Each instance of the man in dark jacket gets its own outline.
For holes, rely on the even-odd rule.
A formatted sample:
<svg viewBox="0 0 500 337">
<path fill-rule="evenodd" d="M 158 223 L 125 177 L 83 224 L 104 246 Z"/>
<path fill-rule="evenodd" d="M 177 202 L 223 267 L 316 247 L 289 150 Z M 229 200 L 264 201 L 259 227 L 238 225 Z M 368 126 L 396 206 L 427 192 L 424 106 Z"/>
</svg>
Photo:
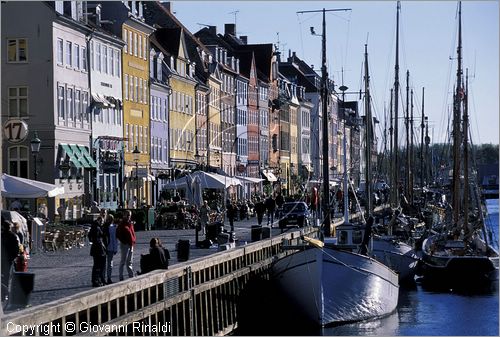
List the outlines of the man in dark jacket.
<svg viewBox="0 0 500 337">
<path fill-rule="evenodd" d="M 2 220 L 1 239 L 1 298 L 2 302 L 7 300 L 10 276 L 12 265 L 14 261 L 18 255 L 19 251 L 19 244 L 17 236 L 11 230 L 13 224 L 7 220 Z"/>
<path fill-rule="evenodd" d="M 104 239 L 104 235 L 102 227 L 102 220 L 100 219 L 93 221 L 91 228 L 88 234 L 89 241 L 91 242 L 90 254 L 93 258 L 94 262 L 92 269 L 92 273 L 91 278 L 93 287 L 97 287 L 102 286 L 106 284 L 105 279 L 106 250 Z"/>
<path fill-rule="evenodd" d="M 257 216 L 258 224 L 259 225 L 263 224 L 262 223 L 264 214 L 266 210 L 266 207 L 264 203 L 260 198 L 255 205 L 255 211 Z"/>
<path fill-rule="evenodd" d="M 133 259 L 133 249 L 135 245 L 136 241 L 136 237 L 133 223 L 131 221 L 131 212 L 127 210 L 124 214 L 122 221 L 117 228 L 116 234 L 117 238 L 120 242 L 121 258 L 119 269 L 119 280 L 121 281 L 124 279 L 123 274 L 123 269 L 125 265 L 130 279 L 134 276 L 132 267 Z"/>
<path fill-rule="evenodd" d="M 275 200 L 273 199 L 271 195 L 266 199 L 265 204 L 267 211 L 267 217 L 268 219 L 267 224 L 271 226 L 271 228 L 274 221 L 274 214 L 276 206 Z"/>
<path fill-rule="evenodd" d="M 233 203 L 229 202 L 226 202 L 227 206 L 226 215 L 229 221 L 230 225 L 231 231 L 234 231 L 234 220 L 237 215 L 237 208 Z"/>
</svg>

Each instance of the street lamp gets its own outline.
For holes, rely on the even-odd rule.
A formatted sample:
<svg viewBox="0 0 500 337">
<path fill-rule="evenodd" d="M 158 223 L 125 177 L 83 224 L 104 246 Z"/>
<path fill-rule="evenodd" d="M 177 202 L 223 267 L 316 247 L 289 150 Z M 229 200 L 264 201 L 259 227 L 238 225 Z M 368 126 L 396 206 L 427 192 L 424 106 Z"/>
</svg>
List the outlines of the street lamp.
<svg viewBox="0 0 500 337">
<path fill-rule="evenodd" d="M 31 147 L 31 151 L 33 155 L 34 159 L 34 180 L 37 180 L 37 156 L 39 152 L 41 143 L 41 141 L 38 137 L 37 132 L 35 131 L 33 140 L 32 138 L 30 142 Z"/>
<path fill-rule="evenodd" d="M 135 148 L 132 153 L 133 153 L 133 160 L 135 161 L 136 169 L 136 196 L 137 200 L 136 204 L 136 208 L 138 208 L 139 204 L 139 189 L 138 170 L 138 163 L 140 159 L 140 155 L 141 153 L 138 149 L 137 145 L 136 144 Z"/>
</svg>

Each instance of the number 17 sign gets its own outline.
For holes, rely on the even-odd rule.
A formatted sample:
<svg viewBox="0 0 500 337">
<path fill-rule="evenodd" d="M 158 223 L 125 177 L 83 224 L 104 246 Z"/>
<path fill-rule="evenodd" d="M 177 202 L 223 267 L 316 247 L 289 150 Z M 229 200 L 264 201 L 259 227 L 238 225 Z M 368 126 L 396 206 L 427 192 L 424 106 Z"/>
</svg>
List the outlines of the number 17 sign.
<svg viewBox="0 0 500 337">
<path fill-rule="evenodd" d="M 27 123 L 22 120 L 18 119 L 9 119 L 4 123 L 3 127 L 3 131 L 4 135 L 10 142 L 15 143 L 19 143 L 25 140 L 28 134 L 28 127 Z"/>
</svg>

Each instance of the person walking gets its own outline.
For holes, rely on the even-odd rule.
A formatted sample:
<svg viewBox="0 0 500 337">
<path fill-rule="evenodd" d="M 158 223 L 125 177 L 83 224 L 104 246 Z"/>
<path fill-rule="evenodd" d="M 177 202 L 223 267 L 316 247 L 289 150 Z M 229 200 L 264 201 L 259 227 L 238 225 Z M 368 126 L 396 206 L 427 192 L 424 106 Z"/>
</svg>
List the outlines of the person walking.
<svg viewBox="0 0 500 337">
<path fill-rule="evenodd" d="M 270 194 L 270 196 L 266 199 L 265 204 L 267 212 L 267 225 L 272 227 L 272 225 L 274 221 L 274 214 L 276 207 L 276 203 Z"/>
<path fill-rule="evenodd" d="M 89 241 L 91 242 L 90 255 L 93 257 L 94 263 L 93 263 L 91 279 L 93 287 L 97 287 L 105 285 L 105 279 L 104 272 L 105 274 L 106 254 L 106 249 L 104 241 L 104 235 L 102 227 L 102 222 L 98 220 L 94 220 L 92 224 L 91 228 L 88 234 Z"/>
<path fill-rule="evenodd" d="M 12 222 L 6 220 L 2 220 L 1 227 L 2 225 L 1 232 L 1 301 L 3 302 L 8 299 L 9 288 L 10 278 L 11 273 L 13 264 L 15 260 L 18 255 L 20 250 L 19 245 L 18 238 L 15 233 L 13 233 L 11 229 L 13 226 Z"/>
<path fill-rule="evenodd" d="M 129 278 L 131 278 L 134 276 L 132 267 L 133 259 L 133 251 L 136 241 L 136 237 L 133 223 L 131 221 L 131 212 L 127 210 L 124 213 L 123 219 L 117 227 L 116 234 L 118 241 L 119 239 L 120 245 L 121 257 L 119 269 L 119 280 L 121 281 L 124 279 L 123 274 L 123 269 L 125 265 Z"/>
<path fill-rule="evenodd" d="M 200 230 L 202 235 L 205 235 L 206 229 L 206 225 L 208 224 L 209 220 L 209 216 L 211 209 L 208 204 L 207 200 L 204 200 L 203 204 L 200 209 L 200 223 L 201 227 Z"/>
<path fill-rule="evenodd" d="M 231 232 L 234 232 L 234 220 L 237 215 L 237 207 L 233 203 L 229 202 L 228 201 L 227 206 L 226 214 L 230 224 Z"/>
<path fill-rule="evenodd" d="M 107 275 L 106 284 L 112 284 L 112 278 L 113 259 L 116 254 L 118 250 L 118 242 L 116 236 L 116 229 L 121 219 L 117 215 L 116 219 L 112 214 L 108 214 L 105 222 L 103 228 L 104 233 L 106 240 L 105 239 L 106 247 L 106 277 Z"/>
<path fill-rule="evenodd" d="M 262 223 L 264 214 L 266 210 L 266 207 L 263 201 L 259 198 L 255 205 L 255 210 L 257 217 L 258 225 L 260 226 Z"/>
</svg>

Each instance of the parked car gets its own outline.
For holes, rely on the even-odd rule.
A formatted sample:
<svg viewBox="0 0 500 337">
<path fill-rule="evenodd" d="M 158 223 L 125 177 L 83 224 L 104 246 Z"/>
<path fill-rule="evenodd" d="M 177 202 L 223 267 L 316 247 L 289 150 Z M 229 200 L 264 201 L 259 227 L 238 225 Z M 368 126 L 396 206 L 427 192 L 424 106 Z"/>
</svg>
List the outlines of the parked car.
<svg viewBox="0 0 500 337">
<path fill-rule="evenodd" d="M 310 213 L 307 204 L 304 202 L 287 202 L 283 204 L 281 211 L 281 217 L 279 221 L 279 227 L 284 228 L 289 225 L 298 225 L 299 227 L 308 226 L 310 219 Z"/>
</svg>

